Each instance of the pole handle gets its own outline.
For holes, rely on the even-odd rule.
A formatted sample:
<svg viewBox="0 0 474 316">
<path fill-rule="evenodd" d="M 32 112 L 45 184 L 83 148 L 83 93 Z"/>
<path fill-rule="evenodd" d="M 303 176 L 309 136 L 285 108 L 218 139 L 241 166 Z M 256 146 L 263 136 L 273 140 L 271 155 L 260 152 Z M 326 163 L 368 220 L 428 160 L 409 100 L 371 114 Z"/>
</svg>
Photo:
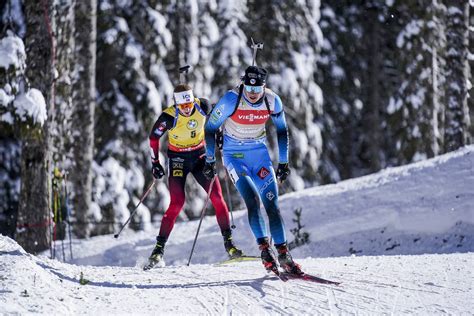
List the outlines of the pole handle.
<svg viewBox="0 0 474 316">
<path fill-rule="evenodd" d="M 252 37 L 251 38 L 251 43 L 252 41 L 251 47 L 253 50 L 253 57 L 252 66 L 256 66 L 256 58 L 258 50 L 263 50 L 263 43 L 255 43 Z"/>
</svg>

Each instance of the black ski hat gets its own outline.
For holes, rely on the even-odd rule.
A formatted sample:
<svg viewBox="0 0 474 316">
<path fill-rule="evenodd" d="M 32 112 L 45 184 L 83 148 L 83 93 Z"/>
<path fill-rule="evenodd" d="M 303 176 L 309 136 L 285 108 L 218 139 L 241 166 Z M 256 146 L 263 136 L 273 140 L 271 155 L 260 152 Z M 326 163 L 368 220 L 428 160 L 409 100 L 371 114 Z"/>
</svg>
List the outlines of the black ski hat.
<svg viewBox="0 0 474 316">
<path fill-rule="evenodd" d="M 268 72 L 263 68 L 255 66 L 250 66 L 245 70 L 245 74 L 243 78 L 244 82 L 245 85 L 254 86 L 260 86 L 265 84 L 266 83 L 266 79 Z"/>
</svg>

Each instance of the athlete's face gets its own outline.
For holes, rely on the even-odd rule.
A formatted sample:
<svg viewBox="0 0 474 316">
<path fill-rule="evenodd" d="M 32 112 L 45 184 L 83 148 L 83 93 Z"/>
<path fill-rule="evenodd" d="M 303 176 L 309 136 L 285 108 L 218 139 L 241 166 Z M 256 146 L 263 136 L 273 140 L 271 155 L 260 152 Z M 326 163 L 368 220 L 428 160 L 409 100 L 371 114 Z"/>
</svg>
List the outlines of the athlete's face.
<svg viewBox="0 0 474 316">
<path fill-rule="evenodd" d="M 250 102 L 254 103 L 261 99 L 264 93 L 264 89 L 265 85 L 260 86 L 256 86 L 244 85 L 244 92 L 246 97 Z"/>
<path fill-rule="evenodd" d="M 183 115 L 188 117 L 189 116 L 192 114 L 192 111 L 194 107 L 194 103 L 192 102 L 188 103 L 180 104 L 178 106 L 179 112 Z"/>
</svg>

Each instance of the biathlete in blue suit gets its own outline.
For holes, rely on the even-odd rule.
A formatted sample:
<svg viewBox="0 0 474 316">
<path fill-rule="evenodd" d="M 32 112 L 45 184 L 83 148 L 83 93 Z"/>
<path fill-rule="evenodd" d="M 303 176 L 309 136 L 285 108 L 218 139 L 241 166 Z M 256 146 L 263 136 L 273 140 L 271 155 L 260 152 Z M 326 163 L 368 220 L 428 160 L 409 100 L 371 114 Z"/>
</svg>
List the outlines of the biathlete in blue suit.
<svg viewBox="0 0 474 316">
<path fill-rule="evenodd" d="M 276 260 L 273 252 L 270 247 L 266 226 L 260 210 L 260 200 L 262 201 L 268 216 L 271 235 L 278 253 L 278 261 L 281 267 L 290 273 L 301 273 L 300 266 L 294 262 L 288 250 L 284 224 L 280 212 L 278 204 L 278 188 L 276 180 L 283 182 L 290 173 L 288 162 L 288 131 L 282 101 L 278 95 L 266 87 L 267 70 L 259 67 L 251 66 L 246 69 L 243 81 L 239 87 L 226 93 L 215 106 L 210 115 L 205 127 L 206 153 L 206 163 L 203 171 L 206 176 L 211 179 L 217 174 L 215 162 L 216 133 L 223 125 L 223 156 L 224 164 L 232 181 L 243 198 L 247 207 L 249 223 L 261 251 L 262 262 L 267 270 L 273 270 L 277 268 Z M 270 117 L 276 127 L 278 139 L 279 155 L 279 163 L 276 175 L 273 168 L 266 144 L 266 134 L 265 123 Z"/>
</svg>

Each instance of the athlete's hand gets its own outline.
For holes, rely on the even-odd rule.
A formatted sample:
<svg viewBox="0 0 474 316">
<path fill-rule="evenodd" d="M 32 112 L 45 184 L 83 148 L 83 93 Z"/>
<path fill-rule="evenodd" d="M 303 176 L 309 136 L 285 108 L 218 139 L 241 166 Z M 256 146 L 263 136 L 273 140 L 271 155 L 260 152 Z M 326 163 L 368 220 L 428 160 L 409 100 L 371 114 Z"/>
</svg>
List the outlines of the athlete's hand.
<svg viewBox="0 0 474 316">
<path fill-rule="evenodd" d="M 206 161 L 203 169 L 203 173 L 207 179 L 211 180 L 212 179 L 216 176 L 217 172 L 216 167 L 216 162 L 214 161 L 210 162 Z"/>
<path fill-rule="evenodd" d="M 281 183 L 287 179 L 287 178 L 290 173 L 290 171 L 288 163 L 279 163 L 278 168 L 276 172 L 276 176 L 277 178 Z"/>
<path fill-rule="evenodd" d="M 164 175 L 165 173 L 163 168 L 159 161 L 155 161 L 157 162 L 152 162 L 152 169 L 153 177 L 156 179 L 161 179 Z"/>
</svg>

